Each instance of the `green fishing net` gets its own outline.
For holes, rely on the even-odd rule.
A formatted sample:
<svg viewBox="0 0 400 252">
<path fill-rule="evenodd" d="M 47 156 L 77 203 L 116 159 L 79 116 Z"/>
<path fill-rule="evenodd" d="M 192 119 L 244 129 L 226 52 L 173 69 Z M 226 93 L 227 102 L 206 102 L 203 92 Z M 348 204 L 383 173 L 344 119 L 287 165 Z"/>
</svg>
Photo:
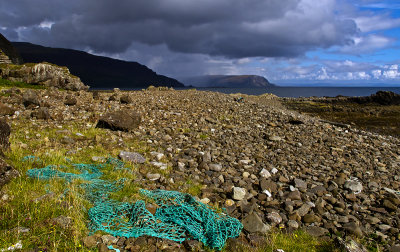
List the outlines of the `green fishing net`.
<svg viewBox="0 0 400 252">
<path fill-rule="evenodd" d="M 218 212 L 213 208 L 196 200 L 191 195 L 174 191 L 156 190 L 152 191 L 141 189 L 140 194 L 154 201 L 157 210 L 152 214 L 146 207 L 145 202 L 141 200 L 134 203 L 120 202 L 109 198 L 111 193 L 122 189 L 124 179 L 112 182 L 101 179 L 103 169 L 106 165 L 98 164 L 70 164 L 80 173 L 65 172 L 61 170 L 67 167 L 50 165 L 39 169 L 31 169 L 26 172 L 29 177 L 46 180 L 58 178 L 63 179 L 68 183 L 75 179 L 80 179 L 85 181 L 79 185 L 84 191 L 84 197 L 94 204 L 88 211 L 90 222 L 89 227 L 93 232 L 101 230 L 115 236 L 132 237 L 137 237 L 145 235 L 168 239 L 178 242 L 182 242 L 187 239 L 195 239 L 200 241 L 210 248 L 222 249 L 228 237 L 234 238 L 239 235 L 243 226 L 238 220 L 229 216 L 223 212 Z M 111 165 L 116 169 L 126 169 L 122 161 L 112 158 L 108 158 L 106 164 Z M 28 156 L 23 159 L 29 161 L 37 160 L 32 156 Z"/>
</svg>

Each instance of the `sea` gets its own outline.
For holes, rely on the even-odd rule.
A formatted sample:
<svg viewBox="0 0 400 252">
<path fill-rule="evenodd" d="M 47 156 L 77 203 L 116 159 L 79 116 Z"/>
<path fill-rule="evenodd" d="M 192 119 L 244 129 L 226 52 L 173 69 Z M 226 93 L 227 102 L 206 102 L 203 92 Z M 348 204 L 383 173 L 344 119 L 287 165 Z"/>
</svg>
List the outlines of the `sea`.
<svg viewBox="0 0 400 252">
<path fill-rule="evenodd" d="M 375 93 L 379 91 L 391 91 L 395 93 L 400 94 L 400 87 L 303 87 L 273 86 L 275 87 L 259 88 L 227 88 L 221 87 L 217 88 L 213 87 L 208 88 L 204 87 L 194 87 L 174 88 L 177 90 L 195 89 L 201 91 L 208 91 L 219 92 L 227 94 L 234 94 L 238 93 L 252 95 L 261 95 L 267 93 L 271 93 L 279 97 L 291 97 L 295 98 L 304 97 L 325 97 L 348 96 L 368 96 Z M 121 90 L 130 91 L 142 90 L 144 88 L 120 88 Z M 98 88 L 90 90 L 96 90 L 111 91 L 113 88 Z"/>
<path fill-rule="evenodd" d="M 302 97 L 318 97 L 355 96 L 368 96 L 374 94 L 378 91 L 391 91 L 395 93 L 400 94 L 400 87 L 279 87 L 275 87 L 261 88 L 195 88 L 198 90 L 219 92 L 227 94 L 241 93 L 251 95 L 259 95 L 267 93 L 271 93 L 276 95 L 279 97 L 291 97 L 295 98 Z"/>
</svg>

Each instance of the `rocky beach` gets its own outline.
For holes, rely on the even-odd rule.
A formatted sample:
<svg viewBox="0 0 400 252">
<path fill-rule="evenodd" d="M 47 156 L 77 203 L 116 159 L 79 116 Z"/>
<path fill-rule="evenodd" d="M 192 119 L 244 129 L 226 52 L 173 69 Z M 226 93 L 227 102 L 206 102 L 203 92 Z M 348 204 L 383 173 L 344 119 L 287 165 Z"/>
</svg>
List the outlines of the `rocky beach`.
<svg viewBox="0 0 400 252">
<path fill-rule="evenodd" d="M 87 151 L 101 147 L 104 153 L 119 158 L 132 165 L 132 178 L 129 185 L 150 190 L 156 189 L 171 190 L 191 193 L 204 203 L 220 208 L 225 208 L 229 215 L 239 219 L 244 227 L 239 238 L 228 240 L 226 251 L 250 250 L 265 242 L 265 233 L 274 230 L 290 232 L 300 229 L 321 240 L 339 242 L 345 249 L 347 241 L 358 241 L 365 245 L 378 244 L 382 250 L 399 251 L 400 205 L 399 138 L 362 131 L 349 125 L 334 124 L 287 109 L 281 104 L 281 99 L 273 95 L 250 96 L 241 94 L 232 95 L 192 90 L 177 91 L 166 88 L 152 88 L 140 91 L 122 92 L 117 89 L 111 92 L 61 91 L 55 88 L 36 90 L 12 88 L 2 90 L 0 112 L 11 127 L 11 148 L 5 155 L 18 151 L 35 155 L 35 152 L 61 153 L 65 157 L 85 156 L 91 162 L 101 162 L 102 158 Z M 120 238 L 97 235 L 81 238 L 85 247 L 98 247 L 102 251 L 107 251 L 106 244 L 125 251 L 136 251 L 142 247 L 165 250 L 201 249 L 201 245 L 194 242 L 185 242 L 185 246 L 165 241 L 155 245 L 154 238 Z M 8 183 L 1 191 L 0 209 L 5 209 L 4 205 L 11 204 L 14 192 L 8 189 Z M 14 166 L 21 176 L 10 183 L 28 179 L 22 170 Z M 129 201 L 136 199 L 133 194 L 124 196 L 124 200 Z M 101 135 L 90 133 L 91 129 L 101 131 Z M 39 132 L 54 132 L 47 135 Z M 7 225 L 8 230 L 16 227 Z M 1 180 L 5 173 L 1 170 Z"/>
</svg>

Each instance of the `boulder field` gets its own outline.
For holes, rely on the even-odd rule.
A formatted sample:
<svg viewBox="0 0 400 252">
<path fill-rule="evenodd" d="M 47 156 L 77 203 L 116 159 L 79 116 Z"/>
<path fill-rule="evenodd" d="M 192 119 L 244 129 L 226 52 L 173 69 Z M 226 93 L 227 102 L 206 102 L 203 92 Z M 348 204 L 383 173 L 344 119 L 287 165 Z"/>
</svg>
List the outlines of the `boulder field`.
<svg viewBox="0 0 400 252">
<path fill-rule="evenodd" d="M 226 208 L 228 214 L 239 219 L 244 225 L 243 235 L 250 244 L 256 233 L 265 232 L 274 227 L 290 231 L 301 228 L 314 236 L 323 237 L 338 234 L 360 237 L 370 236 L 387 242 L 387 249 L 400 243 L 400 169 L 400 142 L 398 138 L 380 135 L 358 130 L 350 126 L 342 127 L 322 122 L 317 118 L 305 116 L 282 107 L 277 97 L 268 94 L 260 96 L 234 95 L 192 90 L 176 91 L 152 91 L 112 92 L 60 91 L 52 88 L 46 90 L 30 91 L 14 89 L 5 91 L 8 95 L 0 98 L 9 121 L 30 118 L 37 124 L 49 127 L 59 122 L 88 121 L 96 122 L 98 127 L 108 128 L 118 141 L 117 146 L 123 148 L 124 137 L 134 137 L 146 143 L 152 151 L 141 156 L 124 151 L 120 157 L 150 162 L 156 168 L 150 172 L 138 172 L 137 179 L 144 189 L 157 189 L 176 190 L 175 185 L 190 179 L 203 185 L 198 198 L 204 202 Z M 87 237 L 87 243 L 99 244 L 101 237 Z M 83 140 L 78 143 L 83 148 L 90 143 Z M 128 240 L 124 239 L 119 247 L 124 248 Z M 169 173 L 161 172 L 166 167 L 171 167 Z"/>
</svg>

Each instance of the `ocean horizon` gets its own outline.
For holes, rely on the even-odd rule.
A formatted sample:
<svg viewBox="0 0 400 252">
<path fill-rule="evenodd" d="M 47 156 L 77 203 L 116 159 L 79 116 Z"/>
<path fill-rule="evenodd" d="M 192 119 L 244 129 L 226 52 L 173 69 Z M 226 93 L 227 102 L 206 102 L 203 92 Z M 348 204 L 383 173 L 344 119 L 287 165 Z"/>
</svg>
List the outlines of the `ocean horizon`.
<svg viewBox="0 0 400 252">
<path fill-rule="evenodd" d="M 275 87 L 255 88 L 249 88 L 209 87 L 178 87 L 174 89 L 178 90 L 195 89 L 201 91 L 210 91 L 223 93 L 227 94 L 231 94 L 240 93 L 250 95 L 261 95 L 267 93 L 271 93 L 280 97 L 290 97 L 294 98 L 305 97 L 322 97 L 351 96 L 368 96 L 375 93 L 379 91 L 391 91 L 400 94 L 400 87 L 381 87 L 383 86 L 375 87 L 316 87 L 282 86 L 273 86 Z M 144 88 L 120 88 L 121 90 L 128 91 L 142 90 Z M 111 90 L 114 88 L 99 88 L 94 90 Z"/>
</svg>

